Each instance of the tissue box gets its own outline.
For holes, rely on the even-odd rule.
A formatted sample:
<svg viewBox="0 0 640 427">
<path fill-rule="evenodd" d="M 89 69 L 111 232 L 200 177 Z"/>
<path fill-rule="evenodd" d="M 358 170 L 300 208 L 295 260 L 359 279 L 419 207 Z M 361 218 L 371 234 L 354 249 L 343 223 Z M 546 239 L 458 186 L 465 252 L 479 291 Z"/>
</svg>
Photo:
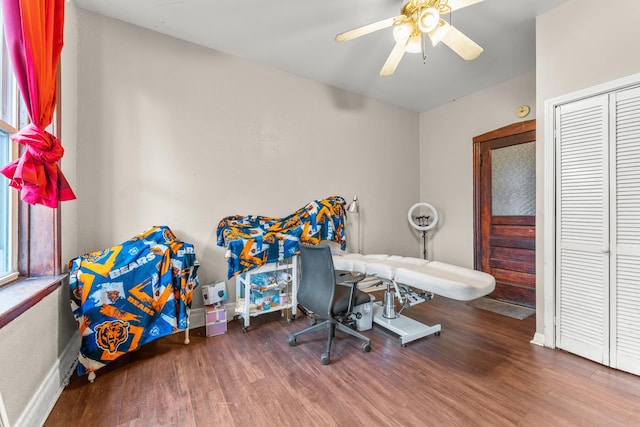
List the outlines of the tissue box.
<svg viewBox="0 0 640 427">
<path fill-rule="evenodd" d="M 227 298 L 226 286 L 225 282 L 220 282 L 215 284 L 202 286 L 203 301 L 205 305 L 212 305 L 226 300 Z"/>
<path fill-rule="evenodd" d="M 226 333 L 227 329 L 227 325 L 226 312 L 224 305 L 220 304 L 209 306 L 205 306 L 205 310 L 206 336 L 208 337 L 218 335 Z"/>
</svg>

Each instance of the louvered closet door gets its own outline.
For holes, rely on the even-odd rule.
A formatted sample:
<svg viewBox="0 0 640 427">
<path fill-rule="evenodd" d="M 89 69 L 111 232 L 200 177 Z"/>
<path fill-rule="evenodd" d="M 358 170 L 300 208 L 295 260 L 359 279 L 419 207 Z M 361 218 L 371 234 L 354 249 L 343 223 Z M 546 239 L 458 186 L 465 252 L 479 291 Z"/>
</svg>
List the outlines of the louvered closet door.
<svg viewBox="0 0 640 427">
<path fill-rule="evenodd" d="M 609 230 L 608 101 L 608 96 L 600 96 L 560 106 L 556 110 L 556 257 L 556 346 L 602 364 L 609 364 Z"/>
<path fill-rule="evenodd" d="M 610 164 L 615 165 L 615 171 L 612 175 L 611 211 L 613 216 L 611 235 L 612 256 L 611 287 L 612 302 L 611 307 L 611 366 L 640 375 L 640 87 L 616 93 L 611 95 L 611 121 L 612 125 L 611 152 L 615 160 Z"/>
</svg>

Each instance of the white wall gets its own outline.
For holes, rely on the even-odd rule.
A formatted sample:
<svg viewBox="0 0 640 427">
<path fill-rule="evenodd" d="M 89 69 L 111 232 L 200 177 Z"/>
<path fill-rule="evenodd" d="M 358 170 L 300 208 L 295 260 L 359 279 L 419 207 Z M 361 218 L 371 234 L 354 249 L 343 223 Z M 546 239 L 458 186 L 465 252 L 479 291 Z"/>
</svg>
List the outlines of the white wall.
<svg viewBox="0 0 640 427">
<path fill-rule="evenodd" d="M 544 224 L 554 218 L 544 218 L 544 197 L 543 186 L 545 145 L 551 143 L 545 140 L 544 129 L 546 125 L 544 115 L 544 104 L 546 100 L 640 72 L 640 57 L 637 53 L 640 40 L 640 27 L 637 22 L 640 15 L 640 5 L 637 0 L 613 0 L 605 3 L 595 0 L 571 0 L 539 17 L 536 24 L 536 67 L 537 89 L 536 95 L 538 107 L 537 116 L 537 186 L 536 287 L 537 307 L 536 324 L 537 334 L 544 335 L 544 322 L 546 314 L 544 310 Z"/>
<path fill-rule="evenodd" d="M 454 101 L 443 106 L 422 113 L 420 117 L 420 166 L 421 182 L 420 201 L 434 205 L 440 214 L 440 221 L 437 227 L 430 232 L 428 250 L 429 258 L 457 265 L 473 268 L 473 137 L 516 122 L 534 118 L 536 113 L 535 96 L 535 73 L 531 72 L 505 82 Z M 515 114 L 516 108 L 524 104 L 531 106 L 530 115 L 521 120 Z"/>
<path fill-rule="evenodd" d="M 312 200 L 338 194 L 349 200 L 357 193 L 361 202 L 363 251 L 411 255 L 415 239 L 406 226 L 406 210 L 419 195 L 418 113 L 375 101 L 79 9 L 78 71 L 77 163 L 78 253 L 97 250 L 115 245 L 154 225 L 169 225 L 180 239 L 193 243 L 201 263 L 200 278 L 203 284 L 226 278 L 225 250 L 215 245 L 215 230 L 220 219 L 231 214 L 287 215 Z"/>
<path fill-rule="evenodd" d="M 78 335 L 68 301 L 68 286 L 63 286 L 56 291 L 50 294 L 37 304 L 0 329 L 0 393 L 3 399 L 9 421 L 13 427 L 41 425 L 62 389 L 62 384 L 77 354 Z M 72 340 L 74 332 L 76 339 Z"/>
</svg>

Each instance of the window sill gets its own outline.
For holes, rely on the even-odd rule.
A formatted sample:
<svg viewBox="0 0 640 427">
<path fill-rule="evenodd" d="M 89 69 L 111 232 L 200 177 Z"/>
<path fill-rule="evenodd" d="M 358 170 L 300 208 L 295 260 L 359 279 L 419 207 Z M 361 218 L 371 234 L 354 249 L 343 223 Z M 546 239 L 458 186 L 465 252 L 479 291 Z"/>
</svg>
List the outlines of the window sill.
<svg viewBox="0 0 640 427">
<path fill-rule="evenodd" d="M 57 276 L 36 277 L 25 279 L 20 279 L 14 283 L 3 286 L 0 290 L 0 329 L 60 287 L 66 275 L 59 275 Z"/>
<path fill-rule="evenodd" d="M 13 272 L 13 273 L 8 274 L 0 278 L 0 288 L 4 285 L 13 282 L 17 280 L 19 276 L 17 272 Z"/>
</svg>

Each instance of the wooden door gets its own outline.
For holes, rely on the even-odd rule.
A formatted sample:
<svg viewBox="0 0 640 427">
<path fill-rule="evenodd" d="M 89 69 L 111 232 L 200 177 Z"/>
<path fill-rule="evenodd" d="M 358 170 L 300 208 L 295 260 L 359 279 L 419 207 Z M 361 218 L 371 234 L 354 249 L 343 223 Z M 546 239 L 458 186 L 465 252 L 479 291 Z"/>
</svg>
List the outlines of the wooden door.
<svg viewBox="0 0 640 427">
<path fill-rule="evenodd" d="M 535 308 L 535 119 L 511 125 L 479 136 L 474 138 L 474 267 L 495 276 L 497 289 L 489 296 L 498 299 Z"/>
</svg>

